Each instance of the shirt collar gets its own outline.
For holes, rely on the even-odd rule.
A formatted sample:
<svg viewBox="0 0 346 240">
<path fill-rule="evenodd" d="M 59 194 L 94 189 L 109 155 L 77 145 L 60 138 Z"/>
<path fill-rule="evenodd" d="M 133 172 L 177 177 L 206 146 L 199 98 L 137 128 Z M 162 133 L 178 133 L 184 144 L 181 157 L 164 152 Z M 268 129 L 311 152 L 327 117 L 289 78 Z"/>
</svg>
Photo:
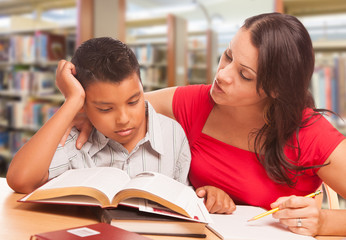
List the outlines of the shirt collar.
<svg viewBox="0 0 346 240">
<path fill-rule="evenodd" d="M 149 102 L 145 100 L 146 110 L 146 114 L 148 118 L 147 125 L 147 132 L 145 138 L 140 141 L 135 148 L 139 145 L 143 144 L 148 141 L 153 149 L 161 155 L 165 154 L 164 153 L 163 140 L 160 119 L 161 116 L 157 113 Z M 89 138 L 88 142 L 93 144 L 85 144 L 91 157 L 103 149 L 108 143 L 112 146 L 117 145 L 114 141 L 110 140 L 101 133 L 94 128 Z"/>
</svg>

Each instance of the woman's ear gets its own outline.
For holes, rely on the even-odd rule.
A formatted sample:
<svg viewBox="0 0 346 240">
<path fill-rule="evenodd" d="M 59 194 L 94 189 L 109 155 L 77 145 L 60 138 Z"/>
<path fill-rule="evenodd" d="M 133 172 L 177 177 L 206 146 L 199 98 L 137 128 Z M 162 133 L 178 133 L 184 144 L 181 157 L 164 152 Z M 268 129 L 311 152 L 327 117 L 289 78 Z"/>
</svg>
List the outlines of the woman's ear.
<svg viewBox="0 0 346 240">
<path fill-rule="evenodd" d="M 278 97 L 278 93 L 274 91 L 272 92 L 271 92 L 270 96 L 274 99 L 276 99 Z"/>
</svg>

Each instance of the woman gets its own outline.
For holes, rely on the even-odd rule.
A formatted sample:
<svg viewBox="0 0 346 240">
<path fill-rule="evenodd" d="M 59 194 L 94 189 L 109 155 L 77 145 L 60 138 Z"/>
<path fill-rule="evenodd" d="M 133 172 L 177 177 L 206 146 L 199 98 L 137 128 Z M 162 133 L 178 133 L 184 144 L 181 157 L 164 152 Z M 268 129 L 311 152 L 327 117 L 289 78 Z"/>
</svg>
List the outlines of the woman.
<svg viewBox="0 0 346 240">
<path fill-rule="evenodd" d="M 314 67 L 314 53 L 310 37 L 306 29 L 295 17 L 277 13 L 259 15 L 249 18 L 237 33 L 222 56 L 212 86 L 201 85 L 170 88 L 148 93 L 146 97 L 158 112 L 175 119 L 182 125 L 188 137 L 192 156 L 189 178 L 200 197 L 206 195 L 208 201 L 213 203 L 214 212 L 230 212 L 234 210 L 234 204 L 247 204 L 269 208 L 278 207 L 281 209 L 272 216 L 277 218 L 293 232 L 306 235 L 346 235 L 346 210 L 335 211 L 329 210 L 321 210 L 313 199 L 300 197 L 315 191 L 324 181 L 346 199 L 346 186 L 344 179 L 346 172 L 346 139 L 314 108 L 313 100 L 308 90 Z M 235 202 L 230 202 L 228 196 Z"/>
</svg>

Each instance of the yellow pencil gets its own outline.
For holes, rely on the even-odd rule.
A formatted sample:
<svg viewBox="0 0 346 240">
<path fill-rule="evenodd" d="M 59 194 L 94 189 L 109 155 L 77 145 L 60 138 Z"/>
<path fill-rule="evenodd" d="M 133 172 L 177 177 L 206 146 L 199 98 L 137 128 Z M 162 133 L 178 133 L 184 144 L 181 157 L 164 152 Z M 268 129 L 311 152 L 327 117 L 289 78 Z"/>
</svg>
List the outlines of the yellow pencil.
<svg viewBox="0 0 346 240">
<path fill-rule="evenodd" d="M 258 219 L 273 213 L 279 210 L 278 206 L 277 208 L 272 209 L 268 211 L 258 215 L 248 220 L 249 221 L 257 220 Z M 315 192 L 307 195 L 304 197 L 315 197 L 317 195 L 321 194 L 321 192 L 322 191 L 318 190 Z"/>
</svg>

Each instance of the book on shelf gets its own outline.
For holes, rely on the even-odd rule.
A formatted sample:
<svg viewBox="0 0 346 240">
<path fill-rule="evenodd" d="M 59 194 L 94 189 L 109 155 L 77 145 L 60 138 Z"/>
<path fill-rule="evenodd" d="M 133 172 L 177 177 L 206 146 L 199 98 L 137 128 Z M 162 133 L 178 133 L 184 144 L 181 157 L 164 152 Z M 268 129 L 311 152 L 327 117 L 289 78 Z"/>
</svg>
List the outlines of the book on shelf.
<svg viewBox="0 0 346 240">
<path fill-rule="evenodd" d="M 101 222 L 107 223 L 120 228 L 124 229 L 128 231 L 135 232 L 140 234 L 159 235 L 173 236 L 190 237 L 205 238 L 206 236 L 205 231 L 206 223 L 196 221 L 189 219 L 182 219 L 176 218 L 169 216 L 160 215 L 139 211 L 133 208 L 120 206 L 115 209 L 100 209 L 98 215 Z"/>
<path fill-rule="evenodd" d="M 54 94 L 56 90 L 55 83 L 55 76 L 54 72 L 48 71 L 37 71 L 33 73 L 33 81 L 31 91 L 33 95 L 37 96 L 41 96 Z"/>
<path fill-rule="evenodd" d="M 29 34 L 24 34 L 26 35 L 17 35 L 11 36 L 10 40 L 9 51 L 9 62 L 16 63 L 32 63 L 34 62 L 36 58 L 35 47 L 35 40 L 34 36 Z"/>
<path fill-rule="evenodd" d="M 144 172 L 131 179 L 127 173 L 118 168 L 106 167 L 97 167 L 93 168 L 73 169 L 65 172 L 49 181 L 31 193 L 17 201 L 24 202 L 33 202 L 98 206 L 105 208 L 116 208 L 118 204 L 137 208 L 141 211 L 146 211 L 158 214 L 176 217 L 185 217 L 207 223 L 210 221 L 210 216 L 202 200 L 197 196 L 192 188 L 162 174 L 153 172 Z M 158 204 L 165 208 L 152 207 L 141 204 L 141 199 L 149 200 Z"/>
<path fill-rule="evenodd" d="M 241 239 L 252 240 L 271 240 L 269 239 L 278 240 L 276 239 L 285 240 L 289 240 L 293 239 L 298 240 L 311 240 L 316 239 L 312 237 L 293 233 L 286 227 L 280 223 L 278 219 L 274 219 L 271 215 L 266 216 L 254 221 L 247 221 L 257 215 L 266 212 L 266 210 L 262 208 L 253 206 L 237 205 L 235 211 L 231 214 L 210 214 L 213 222 L 206 226 L 219 237 L 225 240 Z"/>
<path fill-rule="evenodd" d="M 10 38 L 0 38 L 0 62 L 8 62 L 10 58 Z"/>
<path fill-rule="evenodd" d="M 66 57 L 66 37 L 63 35 L 50 33 L 46 32 L 42 32 L 38 31 L 35 35 L 36 50 L 37 60 L 40 61 L 55 61 L 63 59 Z"/>
<path fill-rule="evenodd" d="M 150 240 L 147 237 L 115 227 L 105 223 L 99 223 L 77 227 L 59 230 L 41 233 L 30 236 L 30 240 L 76 240 L 80 239 L 97 240 Z"/>
</svg>

